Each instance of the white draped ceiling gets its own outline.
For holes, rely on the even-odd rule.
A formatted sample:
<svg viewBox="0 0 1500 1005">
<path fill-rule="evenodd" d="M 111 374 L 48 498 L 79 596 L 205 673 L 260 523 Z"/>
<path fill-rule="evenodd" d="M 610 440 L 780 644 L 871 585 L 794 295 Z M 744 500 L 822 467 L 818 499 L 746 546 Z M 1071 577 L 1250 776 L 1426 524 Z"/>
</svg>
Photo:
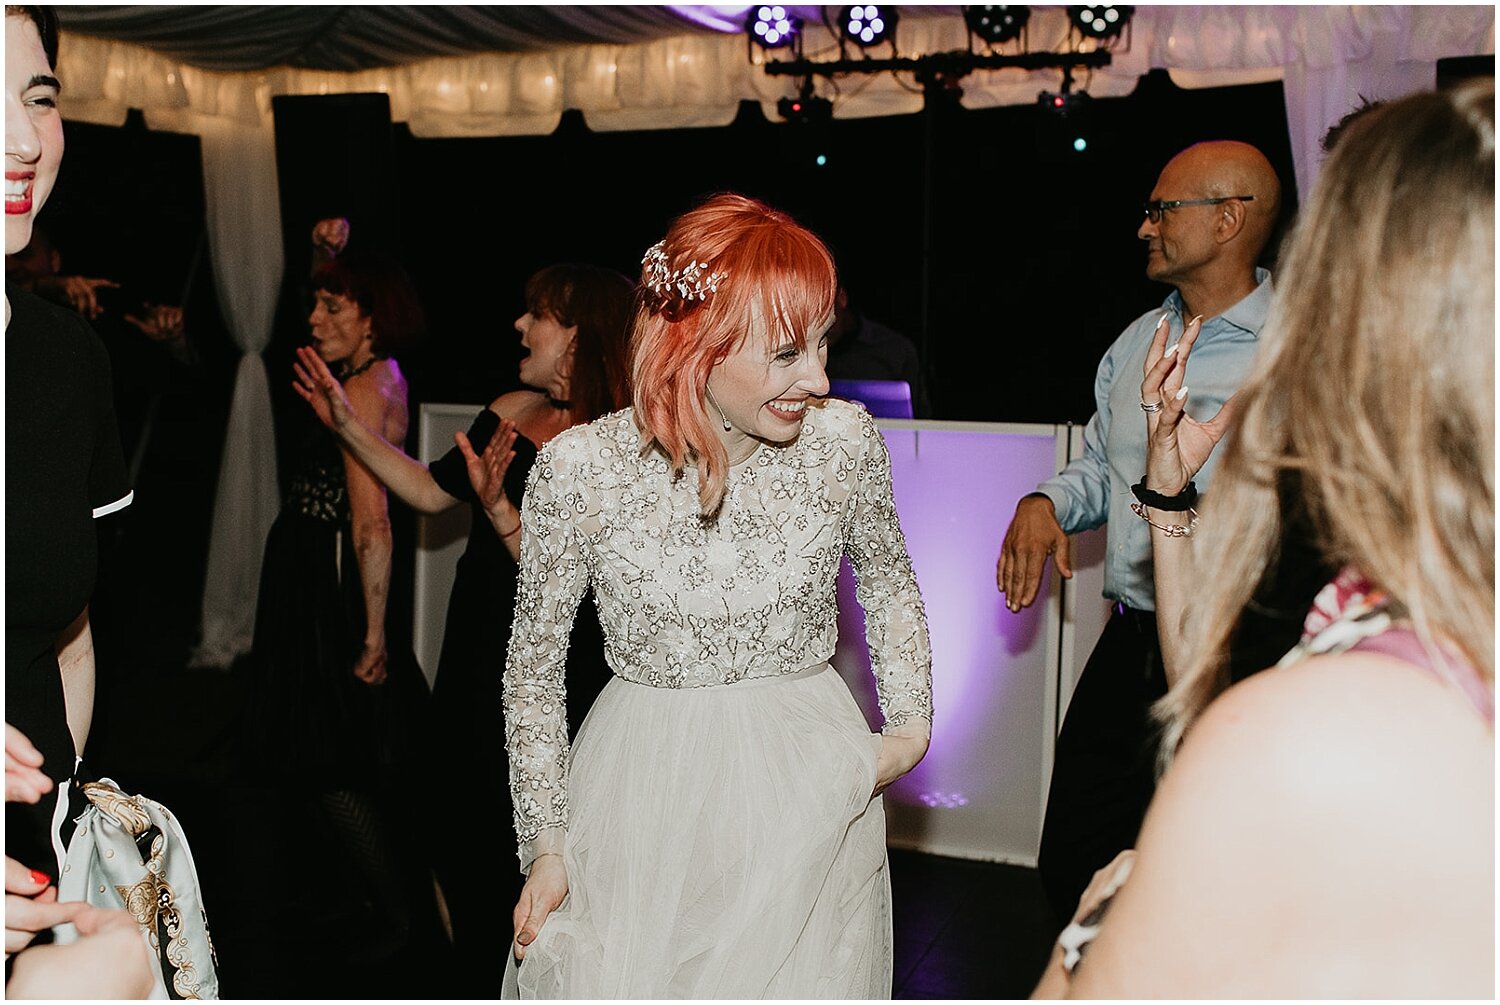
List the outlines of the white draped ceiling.
<svg viewBox="0 0 1500 1005">
<path fill-rule="evenodd" d="M 745 36 L 705 30 L 664 8 L 210 8 L 213 17 L 190 13 L 204 8 L 114 8 L 65 8 L 63 58 L 68 115 L 87 121 L 117 123 L 134 106 L 164 127 L 190 130 L 199 116 L 226 118 L 251 126 L 268 120 L 272 95 L 372 91 L 390 94 L 394 117 L 422 136 L 492 136 L 550 132 L 566 108 L 581 109 L 593 129 L 672 128 L 728 124 L 742 99 L 761 100 L 774 118 L 774 101 L 795 87 L 789 78 L 768 76 L 748 58 Z M 1189 87 L 1273 79 L 1346 67 L 1373 86 L 1391 70 L 1448 56 L 1493 53 L 1494 8 L 1486 6 L 1141 6 L 1111 65 L 1084 84 L 1096 97 L 1126 94 L 1145 71 L 1162 66 Z M 843 79 L 837 91 L 821 80 L 839 118 L 907 113 L 922 106 L 914 82 L 887 74 Z M 908 8 L 896 35 L 902 56 L 966 48 L 968 43 L 959 7 Z M 1040 89 L 1057 87 L 1057 71 L 978 70 L 964 81 L 964 105 L 974 108 L 1031 103 Z M 1031 51 L 1063 51 L 1070 45 L 1065 8 L 1036 7 L 1028 30 Z M 836 43 L 821 25 L 807 25 L 805 51 L 814 58 L 836 51 Z M 487 44 L 497 51 L 431 56 Z M 361 67 L 381 59 L 391 64 L 339 71 L 315 67 Z M 461 37 L 464 18 L 472 19 L 470 39 Z M 234 73 L 205 67 L 250 65 Z"/>
<path fill-rule="evenodd" d="M 270 409 L 259 352 L 267 342 L 282 272 L 270 98 L 276 95 L 379 91 L 389 95 L 394 118 L 425 138 L 549 133 L 566 109 L 579 109 L 594 130 L 690 128 L 728 124 L 744 99 L 760 101 L 774 122 L 776 99 L 794 92 L 794 80 L 767 75 L 742 34 L 713 31 L 706 23 L 738 21 L 740 7 L 78 7 L 61 9 L 64 34 L 58 69 L 66 118 L 119 125 L 130 108 L 143 109 L 150 127 L 199 134 L 203 139 L 208 216 L 222 306 L 236 341 L 244 350 L 221 474 L 204 607 L 202 662 L 223 664 L 249 647 L 261 550 L 275 508 Z M 1140 6 L 1109 67 L 1081 77 L 1077 86 L 1099 97 L 1127 95 L 1146 71 L 1163 67 L 1185 88 L 1283 80 L 1298 192 L 1309 191 L 1320 161 L 1319 138 L 1361 98 L 1390 98 L 1433 85 L 1437 58 L 1494 53 L 1494 7 L 1450 6 Z M 914 80 L 882 74 L 817 81 L 840 119 L 917 112 L 923 101 Z M 904 8 L 896 39 L 902 55 L 915 56 L 969 46 L 959 7 Z M 1010 70 L 977 71 L 963 80 L 963 105 L 973 108 L 1032 103 L 1039 90 L 1058 88 L 1059 72 Z M 1031 51 L 1065 51 L 1071 43 L 1063 7 L 1034 7 L 1027 37 Z M 820 8 L 796 8 L 810 18 L 804 45 L 809 58 L 831 58 L 838 44 L 816 21 Z"/>
</svg>

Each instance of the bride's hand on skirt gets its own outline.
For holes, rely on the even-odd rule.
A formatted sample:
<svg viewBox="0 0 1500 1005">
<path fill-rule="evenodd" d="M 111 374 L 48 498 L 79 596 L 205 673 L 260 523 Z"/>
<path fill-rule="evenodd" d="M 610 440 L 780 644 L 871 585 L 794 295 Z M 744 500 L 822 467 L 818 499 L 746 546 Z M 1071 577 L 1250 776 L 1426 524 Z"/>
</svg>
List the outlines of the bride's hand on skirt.
<svg viewBox="0 0 1500 1005">
<path fill-rule="evenodd" d="M 513 915 L 515 956 L 518 961 L 524 959 L 527 946 L 533 942 L 546 919 L 561 903 L 568 891 L 568 880 L 562 857 L 556 854 L 545 854 L 537 857 L 533 862 Z"/>
<path fill-rule="evenodd" d="M 881 747 L 877 760 L 876 783 L 872 796 L 880 794 L 883 790 L 910 771 L 922 760 L 929 746 L 929 738 L 924 736 L 913 737 L 883 734 L 881 738 Z"/>
</svg>

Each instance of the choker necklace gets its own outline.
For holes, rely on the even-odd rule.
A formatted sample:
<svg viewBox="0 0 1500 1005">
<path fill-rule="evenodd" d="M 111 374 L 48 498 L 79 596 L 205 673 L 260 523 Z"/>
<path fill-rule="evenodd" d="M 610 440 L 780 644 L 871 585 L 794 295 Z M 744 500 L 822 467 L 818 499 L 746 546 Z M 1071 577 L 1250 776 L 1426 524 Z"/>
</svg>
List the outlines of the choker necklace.
<svg viewBox="0 0 1500 1005">
<path fill-rule="evenodd" d="M 373 356 L 363 364 L 356 367 L 349 367 L 347 363 L 343 364 L 341 371 L 340 380 L 345 382 L 349 379 L 360 375 L 367 371 L 377 362 L 379 358 Z"/>
<path fill-rule="evenodd" d="M 547 399 L 550 406 L 560 411 L 571 411 L 573 408 L 573 403 L 568 400 L 557 399 L 547 394 Z"/>
</svg>

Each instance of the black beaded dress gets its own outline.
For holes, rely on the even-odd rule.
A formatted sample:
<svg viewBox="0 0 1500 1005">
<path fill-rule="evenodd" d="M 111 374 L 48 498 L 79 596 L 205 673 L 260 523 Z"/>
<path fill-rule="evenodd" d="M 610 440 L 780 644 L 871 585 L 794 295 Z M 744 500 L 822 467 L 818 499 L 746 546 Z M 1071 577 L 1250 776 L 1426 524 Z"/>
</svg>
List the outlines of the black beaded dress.
<svg viewBox="0 0 1500 1005">
<path fill-rule="evenodd" d="M 317 425 L 311 429 L 299 454 L 302 459 L 268 538 L 263 558 L 252 655 L 255 678 L 248 727 L 249 746 L 258 770 L 316 790 L 371 786 L 382 772 L 411 752 L 412 734 L 428 696 L 410 647 L 410 631 L 387 614 L 388 681 L 376 687 L 363 683 L 352 674 L 365 634 L 365 606 L 359 566 L 353 543 L 342 453 L 331 433 Z"/>
<path fill-rule="evenodd" d="M 324 958 L 352 964 L 392 958 L 410 948 L 436 925 L 427 842 L 413 808 L 430 695 L 412 651 L 409 626 L 387 605 L 387 679 L 377 686 L 364 683 L 352 674 L 365 637 L 366 615 L 359 563 L 354 547 L 342 451 L 330 431 L 311 421 L 297 455 L 300 461 L 266 544 L 262 565 L 241 754 L 242 770 L 258 809 L 247 802 L 238 837 L 246 854 L 281 869 L 303 870 L 317 879 L 276 900 L 278 916 L 296 915 L 325 936 Z M 288 946 L 287 966 L 299 957 L 295 948 Z"/>
</svg>

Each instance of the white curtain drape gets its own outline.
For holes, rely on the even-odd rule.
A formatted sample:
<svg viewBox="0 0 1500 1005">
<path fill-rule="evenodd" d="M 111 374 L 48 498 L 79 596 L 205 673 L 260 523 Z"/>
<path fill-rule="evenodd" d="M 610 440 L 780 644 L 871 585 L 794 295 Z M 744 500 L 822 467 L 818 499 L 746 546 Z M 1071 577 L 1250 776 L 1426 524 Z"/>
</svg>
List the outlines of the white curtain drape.
<svg viewBox="0 0 1500 1005">
<path fill-rule="evenodd" d="M 1212 86 L 1242 82 L 1242 73 L 1260 68 L 1278 69 L 1283 85 L 1298 192 L 1303 200 L 1310 194 L 1324 156 L 1320 143 L 1328 128 L 1366 100 L 1387 100 L 1434 87 L 1438 58 L 1494 53 L 1494 7 L 1469 6 L 1337 6 L 1297 7 L 1269 6 L 1255 7 L 1143 7 L 1130 57 L 1117 61 L 1118 68 L 1143 71 L 1155 66 L 1168 67 L 1179 86 Z"/>
<path fill-rule="evenodd" d="M 341 73 L 285 68 L 235 74 L 199 70 L 136 46 L 79 35 L 66 36 L 61 67 L 67 83 L 67 115 L 87 121 L 119 123 L 130 106 L 152 111 L 190 111 L 200 120 L 225 118 L 256 125 L 268 115 L 271 95 L 377 91 L 390 95 L 393 116 L 424 137 L 520 135 L 550 133 L 566 108 L 581 109 L 594 130 L 667 129 L 728 124 L 743 99 L 759 100 L 774 120 L 776 100 L 795 86 L 790 78 L 765 74 L 742 36 L 698 33 L 625 44 L 570 45 L 546 50 L 432 58 L 396 67 Z M 1139 6 L 1126 43 L 1116 46 L 1112 65 L 1084 76 L 1077 84 L 1099 98 L 1129 94 L 1142 74 L 1155 67 L 1168 68 L 1180 86 L 1199 87 L 1282 79 L 1299 193 L 1309 192 L 1322 159 L 1319 143 L 1324 132 L 1363 99 L 1388 99 L 1433 85 L 1437 58 L 1494 53 L 1494 7 L 1488 6 Z M 910 113 L 921 109 L 922 97 L 912 82 L 886 74 L 845 78 L 836 93 L 836 116 L 843 118 Z M 1059 71 L 977 70 L 963 80 L 963 104 L 972 108 L 1031 103 L 1040 89 L 1057 89 Z M 904 56 L 961 49 L 970 44 L 957 8 L 945 17 L 930 10 L 902 21 L 898 37 Z M 1063 7 L 1037 7 L 1027 28 L 1031 51 L 1063 51 L 1072 44 Z M 817 59 L 831 54 L 837 44 L 820 25 L 808 24 L 804 50 Z"/>
<path fill-rule="evenodd" d="M 282 241 L 273 134 L 270 121 L 248 127 L 226 119 L 210 119 L 201 125 L 207 208 L 207 226 L 221 312 L 234 341 L 243 353 L 237 371 L 217 490 L 202 609 L 202 637 L 192 665 L 227 667 L 239 655 L 249 651 L 254 624 L 261 559 L 266 539 L 279 506 L 275 440 L 267 376 L 261 354 L 270 342 L 283 269 Z"/>
</svg>

